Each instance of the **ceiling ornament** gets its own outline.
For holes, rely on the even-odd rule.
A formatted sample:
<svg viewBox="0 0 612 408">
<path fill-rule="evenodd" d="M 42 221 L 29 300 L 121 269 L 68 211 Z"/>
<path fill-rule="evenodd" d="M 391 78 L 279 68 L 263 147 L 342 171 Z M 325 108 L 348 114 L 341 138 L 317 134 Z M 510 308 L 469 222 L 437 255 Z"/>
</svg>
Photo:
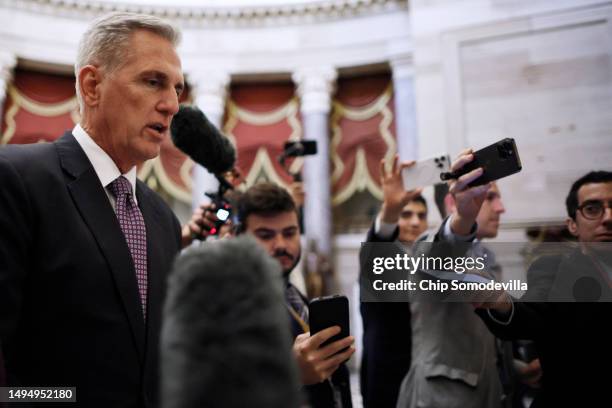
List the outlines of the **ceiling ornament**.
<svg viewBox="0 0 612 408">
<path fill-rule="evenodd" d="M 127 0 L 120 2 L 69 0 L 0 0 L 0 4 L 16 9 L 26 10 L 31 12 L 76 18 L 81 18 L 116 11 L 121 11 L 151 14 L 178 22 L 185 26 L 215 28 L 290 25 L 300 23 L 308 23 L 344 19 L 353 17 L 406 10 L 408 6 L 407 0 L 343 0 L 305 1 L 301 4 L 246 6 L 228 6 L 224 7 L 153 5 L 131 3 Z"/>
</svg>

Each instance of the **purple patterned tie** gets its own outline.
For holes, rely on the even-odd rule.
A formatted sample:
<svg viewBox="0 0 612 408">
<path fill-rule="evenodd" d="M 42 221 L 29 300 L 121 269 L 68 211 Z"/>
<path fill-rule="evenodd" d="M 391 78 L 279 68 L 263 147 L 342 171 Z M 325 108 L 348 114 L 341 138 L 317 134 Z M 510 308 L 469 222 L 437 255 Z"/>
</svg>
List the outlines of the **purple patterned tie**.
<svg viewBox="0 0 612 408">
<path fill-rule="evenodd" d="M 127 244 L 131 253 L 135 268 L 143 315 L 146 320 L 147 290 L 147 253 L 146 230 L 143 216 L 133 198 L 131 184 L 125 177 L 120 176 L 108 185 L 109 189 L 116 199 L 116 214 L 122 231 L 126 239 Z"/>
</svg>

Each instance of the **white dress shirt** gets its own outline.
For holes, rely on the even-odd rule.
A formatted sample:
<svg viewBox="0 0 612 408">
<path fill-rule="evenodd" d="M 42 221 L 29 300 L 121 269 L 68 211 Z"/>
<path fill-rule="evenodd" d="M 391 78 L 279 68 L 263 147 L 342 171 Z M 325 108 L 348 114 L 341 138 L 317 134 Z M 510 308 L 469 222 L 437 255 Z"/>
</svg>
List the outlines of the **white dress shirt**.
<svg viewBox="0 0 612 408">
<path fill-rule="evenodd" d="M 128 172 L 122 174 L 117 166 L 110 156 L 95 142 L 78 123 L 73 130 L 72 133 L 91 163 L 101 183 L 104 188 L 110 203 L 115 211 L 116 201 L 114 196 L 108 188 L 109 184 L 122 175 L 131 183 L 133 198 L 137 205 L 136 193 L 136 166 L 132 167 Z"/>
</svg>

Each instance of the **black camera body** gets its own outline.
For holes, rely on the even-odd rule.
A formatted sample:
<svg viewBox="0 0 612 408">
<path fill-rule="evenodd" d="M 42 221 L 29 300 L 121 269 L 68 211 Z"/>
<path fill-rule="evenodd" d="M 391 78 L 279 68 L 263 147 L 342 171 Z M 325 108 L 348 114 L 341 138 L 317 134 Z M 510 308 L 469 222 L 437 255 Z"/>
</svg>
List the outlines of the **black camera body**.
<svg viewBox="0 0 612 408">
<path fill-rule="evenodd" d="M 214 227 L 210 231 L 210 235 L 218 235 L 221 227 L 223 225 L 232 218 L 232 206 L 229 201 L 224 198 L 223 193 L 215 192 L 216 193 L 207 192 L 206 195 L 211 199 L 211 203 L 215 205 L 215 214 L 217 218 Z"/>
</svg>

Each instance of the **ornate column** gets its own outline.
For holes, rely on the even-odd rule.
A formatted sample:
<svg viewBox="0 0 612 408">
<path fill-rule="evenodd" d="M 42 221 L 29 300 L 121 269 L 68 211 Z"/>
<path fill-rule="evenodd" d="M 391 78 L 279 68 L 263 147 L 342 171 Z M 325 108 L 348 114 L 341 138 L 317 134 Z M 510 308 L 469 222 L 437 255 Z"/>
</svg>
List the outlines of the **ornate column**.
<svg viewBox="0 0 612 408">
<path fill-rule="evenodd" d="M 392 72 L 394 93 L 395 117 L 398 153 L 402 161 L 418 159 L 419 154 L 418 150 L 419 146 L 418 140 L 415 97 L 414 68 L 412 53 L 400 53 L 392 56 L 390 61 Z"/>
<path fill-rule="evenodd" d="M 17 59 L 15 55 L 9 52 L 2 51 L 0 54 L 0 119 L 3 119 L 3 110 L 4 102 L 6 98 L 6 92 L 8 88 L 8 85 L 12 78 L 13 70 L 17 63 Z"/>
<path fill-rule="evenodd" d="M 304 188 L 306 193 L 304 207 L 304 224 L 306 228 L 306 239 L 315 240 L 320 253 L 329 257 L 332 251 L 331 183 L 330 182 L 329 113 L 331 109 L 331 98 L 334 91 L 337 72 L 332 66 L 303 68 L 293 73 L 293 79 L 297 86 L 297 92 L 300 98 L 300 108 L 302 116 L 304 129 L 304 139 L 317 140 L 318 155 L 306 157 L 304 164 Z"/>
<path fill-rule="evenodd" d="M 198 70 L 196 69 L 188 73 L 188 77 L 193 88 L 195 104 L 201 109 L 210 121 L 219 128 L 221 128 L 227 93 L 227 88 L 230 82 L 230 77 L 228 73 L 220 70 Z M 196 164 L 194 168 L 192 190 L 192 208 L 197 208 L 202 201 L 210 201 L 203 193 L 210 191 L 216 191 L 218 187 L 218 183 L 215 177 L 203 167 Z"/>
</svg>

